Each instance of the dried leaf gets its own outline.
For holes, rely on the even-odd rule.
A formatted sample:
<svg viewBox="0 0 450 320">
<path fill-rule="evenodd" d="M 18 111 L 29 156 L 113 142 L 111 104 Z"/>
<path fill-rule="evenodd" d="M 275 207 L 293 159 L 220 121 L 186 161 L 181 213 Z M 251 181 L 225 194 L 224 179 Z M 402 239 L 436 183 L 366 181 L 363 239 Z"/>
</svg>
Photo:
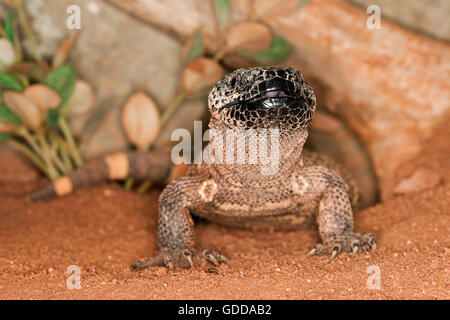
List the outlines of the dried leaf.
<svg viewBox="0 0 450 320">
<path fill-rule="evenodd" d="M 3 98 L 4 102 L 9 109 L 22 120 L 25 125 L 37 132 L 40 131 L 40 127 L 42 122 L 44 118 L 44 113 L 32 102 L 22 94 L 15 91 L 5 91 L 3 94 Z"/>
<path fill-rule="evenodd" d="M 143 149 L 151 145 L 155 141 L 159 134 L 160 130 L 160 122 L 159 111 L 154 101 L 142 92 L 138 92 L 129 98 L 124 107 L 122 114 L 122 123 L 127 136 L 131 143 L 137 146 L 138 148 Z"/>
<path fill-rule="evenodd" d="M 257 50 L 263 50 L 269 48 L 273 40 L 272 32 L 268 26 L 259 22 L 247 21 L 245 22 L 239 23 L 233 26 L 229 32 L 226 37 L 226 45 L 229 50 L 235 50 L 235 49 L 256 51 Z"/>
<path fill-rule="evenodd" d="M 9 40 L 5 38 L 1 38 L 0 41 L 0 70 L 3 71 L 8 67 L 14 63 L 16 58 L 15 57 L 15 52 L 12 44 Z"/>
<path fill-rule="evenodd" d="M 274 36 L 272 43 L 268 49 L 258 51 L 242 50 L 238 50 L 237 54 L 241 56 L 246 57 L 264 64 L 272 64 L 281 62 L 288 57 L 292 50 L 290 45 L 287 41 L 282 38 L 278 36 Z"/>
<path fill-rule="evenodd" d="M 77 32 L 69 37 L 65 40 L 63 42 L 57 50 L 54 55 L 52 61 L 52 65 L 55 69 L 60 67 L 64 65 L 68 58 L 73 47 L 73 46 L 77 39 L 79 35 L 79 33 Z"/>
<path fill-rule="evenodd" d="M 9 124 L 1 122 L 0 123 L 0 133 L 10 133 L 16 130 L 18 127 L 17 125 Z"/>
<path fill-rule="evenodd" d="M 90 111 L 93 107 L 95 103 L 95 95 L 94 90 L 91 85 L 87 82 L 82 80 L 76 80 L 74 88 L 71 96 L 64 106 L 63 105 L 64 112 L 68 112 L 68 116 L 77 116 L 85 114 Z"/>
<path fill-rule="evenodd" d="M 61 98 L 57 92 L 50 88 L 44 85 L 40 84 L 35 84 L 30 86 L 25 90 L 23 94 L 32 102 L 43 111 L 47 111 L 49 109 L 53 109 L 58 107 L 61 103 Z"/>
<path fill-rule="evenodd" d="M 17 63 L 13 65 L 8 69 L 8 73 L 22 75 L 42 83 L 47 76 L 49 72 L 49 67 L 46 62 L 42 61 L 43 62 L 25 62 Z"/>
<path fill-rule="evenodd" d="M 183 71 L 181 79 L 181 84 L 182 88 L 188 92 L 196 92 L 203 89 L 211 87 L 218 81 L 220 80 L 223 75 L 224 71 L 221 65 L 213 59 L 201 57 L 192 61 L 187 65 Z"/>
</svg>

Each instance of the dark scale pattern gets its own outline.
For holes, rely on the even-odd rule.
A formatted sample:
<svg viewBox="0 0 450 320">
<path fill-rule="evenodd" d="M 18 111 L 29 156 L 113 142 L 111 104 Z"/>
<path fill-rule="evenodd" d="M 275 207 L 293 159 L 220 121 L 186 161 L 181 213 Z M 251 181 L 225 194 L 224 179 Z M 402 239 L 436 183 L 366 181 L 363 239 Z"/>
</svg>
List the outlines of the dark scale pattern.
<svg viewBox="0 0 450 320">
<path fill-rule="evenodd" d="M 290 68 L 281 69 L 277 67 L 266 67 L 262 68 L 252 68 L 238 69 L 222 79 L 211 91 L 209 97 L 209 107 L 213 116 L 229 127 L 247 129 L 266 128 L 277 127 L 281 129 L 295 129 L 301 127 L 305 127 L 311 122 L 316 103 L 312 89 L 302 78 L 299 72 Z M 264 93 L 279 91 L 281 95 L 269 98 L 264 97 Z"/>
<path fill-rule="evenodd" d="M 298 71 L 291 68 L 273 67 L 237 69 L 219 81 L 209 94 L 208 101 L 211 118 L 209 127 L 221 131 L 223 138 L 230 129 L 241 129 L 238 136 L 249 141 L 257 134 L 257 129 L 275 128 L 279 130 L 279 153 L 278 170 L 270 175 L 263 175 L 261 169 L 271 166 L 259 163 L 253 164 L 219 163 L 192 165 L 187 175 L 172 182 L 161 193 L 159 204 L 158 237 L 160 252 L 154 257 L 142 259 L 132 266 L 136 269 L 158 265 L 192 267 L 203 259 L 217 265 L 227 259 L 219 253 L 195 248 L 192 214 L 227 225 L 241 227 L 265 227 L 289 229 L 301 227 L 316 222 L 322 242 L 314 247 L 308 254 L 331 254 L 330 261 L 340 252 L 358 253 L 376 248 L 375 237 L 370 234 L 358 234 L 353 231 L 353 210 L 358 202 L 358 194 L 354 182 L 339 166 L 323 157 L 302 150 L 308 135 L 307 127 L 311 121 L 316 107 L 316 99 L 311 88 Z M 169 170 L 166 161 L 159 155 L 128 154 L 129 176 L 149 176 L 160 179 L 168 175 Z M 97 181 L 104 173 L 104 164 L 100 163 L 97 167 L 99 171 L 88 170 Z M 209 143 L 208 148 L 221 151 L 217 138 Z M 244 152 L 247 160 L 256 152 L 246 144 Z M 227 150 L 225 142 L 221 150 L 225 158 L 237 149 Z M 72 178 L 84 176 L 77 171 Z"/>
</svg>

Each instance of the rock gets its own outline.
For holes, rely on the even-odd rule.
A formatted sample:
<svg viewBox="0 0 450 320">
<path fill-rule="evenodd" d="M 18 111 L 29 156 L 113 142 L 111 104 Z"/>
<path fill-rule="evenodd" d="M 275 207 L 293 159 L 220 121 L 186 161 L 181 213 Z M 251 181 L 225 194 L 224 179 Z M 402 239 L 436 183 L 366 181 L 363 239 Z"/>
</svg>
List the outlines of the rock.
<svg viewBox="0 0 450 320">
<path fill-rule="evenodd" d="M 412 192 L 417 192 L 437 186 L 440 182 L 441 178 L 435 171 L 425 168 L 418 168 L 414 173 L 407 178 L 400 181 L 394 189 L 394 193 L 400 194 L 404 194 Z"/>
<path fill-rule="evenodd" d="M 368 29 L 366 23 L 368 16 L 367 11 L 342 0 L 312 0 L 298 10 L 298 0 L 283 1 L 258 20 L 270 25 L 274 33 L 286 39 L 293 48 L 292 56 L 282 64 L 298 68 L 312 84 L 318 99 L 330 112 L 339 116 L 359 136 L 370 156 L 380 185 L 382 199 L 388 198 L 396 170 L 419 153 L 433 129 L 450 107 L 449 46 L 445 43 L 434 40 L 401 27 L 383 18 L 381 29 Z M 215 27 L 209 22 L 214 20 L 214 14 L 194 0 L 177 1 L 169 0 L 163 2 L 154 0 L 132 1 L 107 0 L 148 22 L 171 32 L 184 39 L 200 27 L 204 35 L 206 50 L 212 52 L 216 51 L 219 36 Z M 245 20 L 249 13 L 248 0 L 232 0 L 232 23 Z"/>
<path fill-rule="evenodd" d="M 325 155 L 335 160 L 342 165 L 345 169 L 355 180 L 361 195 L 360 208 L 363 209 L 372 205 L 379 200 L 378 187 L 377 181 L 371 160 L 361 141 L 355 133 L 341 120 L 332 115 L 317 110 L 310 126 L 309 135 L 306 146 L 312 150 Z"/>
<path fill-rule="evenodd" d="M 24 2 L 43 55 L 49 59 L 63 40 L 76 31 L 67 29 L 66 22 L 69 15 L 66 11 L 70 5 L 78 5 L 81 10 L 81 32 L 71 55 L 71 60 L 79 76 L 93 85 L 96 93 L 97 103 L 92 114 L 102 108 L 107 108 L 111 110 L 84 144 L 83 153 L 88 159 L 129 147 L 120 122 L 120 111 L 127 98 L 137 91 L 142 90 L 151 95 L 158 103 L 160 108 L 168 104 L 174 93 L 179 75 L 179 59 L 181 51 L 181 44 L 168 35 L 133 17 L 109 4 L 99 0 L 65 0 L 53 1 L 51 5 L 42 0 L 28 0 Z M 74 121 L 78 131 L 90 116 L 82 116 Z"/>
<path fill-rule="evenodd" d="M 364 8 L 374 4 L 380 6 L 382 18 L 385 17 L 413 30 L 425 33 L 431 36 L 444 41 L 450 41 L 450 22 L 449 18 L 450 12 L 450 2 L 447 0 L 425 0 L 420 1 L 402 0 L 398 0 L 394 1 L 390 0 L 349 0 L 352 2 Z"/>
</svg>

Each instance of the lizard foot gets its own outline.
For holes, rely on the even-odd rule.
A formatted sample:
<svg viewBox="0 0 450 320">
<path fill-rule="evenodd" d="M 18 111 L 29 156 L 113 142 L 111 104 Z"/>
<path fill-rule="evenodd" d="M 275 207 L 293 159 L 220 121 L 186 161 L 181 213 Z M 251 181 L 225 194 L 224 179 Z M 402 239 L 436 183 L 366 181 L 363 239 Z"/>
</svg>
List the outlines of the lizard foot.
<svg viewBox="0 0 450 320">
<path fill-rule="evenodd" d="M 336 255 L 342 252 L 347 252 L 351 255 L 354 255 L 368 251 L 371 249 L 374 253 L 376 249 L 376 240 L 374 235 L 369 234 L 349 233 L 351 234 L 337 235 L 324 240 L 323 244 L 317 244 L 307 255 L 307 257 L 314 255 L 323 255 L 330 254 L 329 263 L 336 257 Z"/>
<path fill-rule="evenodd" d="M 225 256 L 217 252 L 203 249 L 204 250 L 192 250 L 188 249 L 170 250 L 162 250 L 158 255 L 154 257 L 141 259 L 134 263 L 131 267 L 133 270 L 137 270 L 157 266 L 165 266 L 172 270 L 176 267 L 193 268 L 194 264 L 199 264 L 204 260 L 217 266 L 223 262 L 227 262 L 228 260 Z"/>
</svg>

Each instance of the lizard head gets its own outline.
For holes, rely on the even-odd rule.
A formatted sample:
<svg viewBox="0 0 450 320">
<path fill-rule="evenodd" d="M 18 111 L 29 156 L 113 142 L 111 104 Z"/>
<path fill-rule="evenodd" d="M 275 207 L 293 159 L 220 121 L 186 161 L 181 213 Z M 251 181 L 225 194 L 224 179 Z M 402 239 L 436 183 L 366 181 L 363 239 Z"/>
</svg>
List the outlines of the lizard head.
<svg viewBox="0 0 450 320">
<path fill-rule="evenodd" d="M 242 68 L 226 75 L 214 86 L 209 95 L 208 100 L 209 109 L 214 120 L 231 128 L 250 129 L 266 129 L 270 128 L 289 129 L 305 128 L 311 122 L 316 105 L 316 99 L 312 89 L 297 70 L 284 67 L 258 67 L 254 68 Z"/>
</svg>

